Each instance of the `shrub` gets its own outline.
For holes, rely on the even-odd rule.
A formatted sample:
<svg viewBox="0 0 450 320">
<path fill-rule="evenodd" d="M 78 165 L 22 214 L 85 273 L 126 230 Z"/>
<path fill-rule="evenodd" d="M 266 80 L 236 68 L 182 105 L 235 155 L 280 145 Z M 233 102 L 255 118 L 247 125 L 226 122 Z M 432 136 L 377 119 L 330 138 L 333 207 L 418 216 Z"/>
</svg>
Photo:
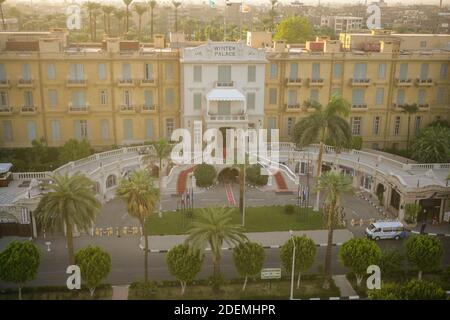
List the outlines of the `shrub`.
<svg viewBox="0 0 450 320">
<path fill-rule="evenodd" d="M 149 299 L 153 297 L 156 293 L 156 291 L 157 287 L 156 282 L 135 282 L 130 285 L 129 290 L 129 294 L 130 298 L 139 299 Z"/>
<path fill-rule="evenodd" d="M 401 273 L 404 269 L 404 261 L 405 257 L 399 250 L 393 249 L 382 250 L 380 262 L 380 268 L 383 275 L 391 275 Z"/>
<path fill-rule="evenodd" d="M 217 174 L 216 170 L 215 170 L 214 166 L 207 164 L 203 164 L 196 166 L 196 167 L 194 171 L 194 175 L 196 179 L 196 183 L 198 187 L 202 187 L 203 188 L 208 187 L 214 184 Z"/>
<path fill-rule="evenodd" d="M 261 165 L 257 164 L 253 164 L 255 165 L 252 165 L 246 169 L 246 178 L 249 183 L 253 185 L 260 186 L 262 186 L 267 185 L 268 179 L 268 175 L 261 175 Z"/>
<path fill-rule="evenodd" d="M 402 286 L 401 291 L 401 298 L 405 300 L 446 300 L 446 294 L 444 290 L 440 286 L 433 282 L 425 281 L 419 281 L 414 279 L 409 281 L 409 282 Z"/>
<path fill-rule="evenodd" d="M 289 214 L 290 215 L 294 213 L 295 211 L 295 206 L 290 204 L 286 205 L 285 204 L 284 210 L 285 214 Z"/>
</svg>

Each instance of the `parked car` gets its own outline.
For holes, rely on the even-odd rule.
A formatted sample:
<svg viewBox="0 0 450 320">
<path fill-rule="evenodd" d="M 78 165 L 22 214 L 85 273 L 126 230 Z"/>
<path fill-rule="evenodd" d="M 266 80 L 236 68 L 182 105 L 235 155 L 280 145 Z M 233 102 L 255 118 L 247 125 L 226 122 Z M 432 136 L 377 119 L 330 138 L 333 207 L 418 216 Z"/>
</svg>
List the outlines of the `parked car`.
<svg viewBox="0 0 450 320">
<path fill-rule="evenodd" d="M 407 233 L 402 223 L 398 221 L 380 221 L 370 224 L 369 227 L 365 229 L 366 236 L 370 239 L 372 239 L 377 241 L 381 239 L 393 239 L 398 240 L 406 237 Z"/>
</svg>

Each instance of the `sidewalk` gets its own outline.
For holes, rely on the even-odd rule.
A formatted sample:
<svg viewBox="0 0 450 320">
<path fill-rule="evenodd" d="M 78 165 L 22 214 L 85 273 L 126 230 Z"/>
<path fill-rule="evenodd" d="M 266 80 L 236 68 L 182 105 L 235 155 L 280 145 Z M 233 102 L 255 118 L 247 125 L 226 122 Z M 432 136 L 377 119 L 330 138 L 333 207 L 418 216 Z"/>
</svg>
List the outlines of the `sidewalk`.
<svg viewBox="0 0 450 320">
<path fill-rule="evenodd" d="M 436 236 L 443 236 L 450 237 L 450 223 L 446 222 L 442 222 L 439 224 L 434 225 L 430 222 L 427 222 L 425 229 L 425 233 L 429 235 Z M 421 222 L 418 222 L 416 227 L 411 228 L 411 232 L 416 234 L 420 233 L 421 228 L 422 224 Z"/>
<path fill-rule="evenodd" d="M 357 296 L 357 294 L 347 279 L 345 275 L 333 275 L 332 278 L 334 281 L 335 285 L 339 288 L 341 297 L 353 297 Z"/>
<path fill-rule="evenodd" d="M 291 238 L 288 231 L 283 231 L 281 232 L 263 232 L 247 233 L 245 234 L 249 240 L 260 244 L 266 248 L 278 248 Z M 183 243 L 188 235 L 168 235 L 166 236 L 149 236 L 149 247 L 151 252 L 165 252 L 175 246 Z M 312 231 L 295 231 L 292 233 L 296 236 L 300 236 L 305 235 L 313 240 L 317 246 L 326 246 L 327 242 L 327 230 L 314 230 Z M 334 230 L 333 241 L 333 245 L 340 245 L 349 239 L 353 238 L 353 234 L 347 229 Z M 143 250 L 144 246 L 144 239 L 141 238 L 139 247 Z M 225 243 L 222 249 L 226 251 L 230 249 L 229 245 Z M 206 250 L 210 250 L 208 247 Z"/>
</svg>

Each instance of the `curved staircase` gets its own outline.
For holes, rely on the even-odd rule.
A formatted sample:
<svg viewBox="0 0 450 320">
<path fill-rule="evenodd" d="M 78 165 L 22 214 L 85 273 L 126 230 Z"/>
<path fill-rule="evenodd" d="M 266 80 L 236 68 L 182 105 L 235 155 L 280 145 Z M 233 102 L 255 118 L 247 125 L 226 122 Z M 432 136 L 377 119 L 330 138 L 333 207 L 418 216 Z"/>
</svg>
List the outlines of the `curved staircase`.
<svg viewBox="0 0 450 320">
<path fill-rule="evenodd" d="M 187 169 L 180 172 L 180 173 L 178 176 L 176 190 L 178 195 L 180 195 L 184 193 L 186 189 L 186 184 L 189 174 L 193 172 L 195 168 L 195 166 L 192 167 Z"/>
</svg>

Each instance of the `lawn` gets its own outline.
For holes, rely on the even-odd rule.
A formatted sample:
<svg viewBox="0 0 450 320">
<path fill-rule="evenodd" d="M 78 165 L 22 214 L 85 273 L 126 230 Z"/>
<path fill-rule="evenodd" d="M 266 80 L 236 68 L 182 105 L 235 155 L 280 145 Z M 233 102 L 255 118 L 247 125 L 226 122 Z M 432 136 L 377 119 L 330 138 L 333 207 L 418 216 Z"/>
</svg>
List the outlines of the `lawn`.
<svg viewBox="0 0 450 320">
<path fill-rule="evenodd" d="M 180 285 L 158 285 L 154 290 L 154 294 L 144 297 L 140 296 L 136 296 L 134 291 L 130 288 L 129 295 L 129 300 L 147 299 L 152 300 L 175 300 L 179 299 L 194 300 L 208 300 L 212 299 L 229 300 L 265 300 L 269 299 L 274 300 L 289 299 L 290 293 L 290 282 L 287 278 L 283 280 L 273 280 L 269 286 L 269 280 L 248 281 L 246 291 L 242 291 L 243 280 L 225 284 L 221 286 L 221 292 L 218 294 L 213 294 L 212 287 L 204 283 L 200 284 L 188 284 L 185 295 L 181 296 Z M 299 289 L 294 288 L 294 298 L 299 299 L 339 297 L 340 295 L 339 289 L 332 282 L 329 289 L 326 290 L 322 288 L 323 280 L 322 276 L 312 275 L 304 276 Z"/>
<path fill-rule="evenodd" d="M 286 214 L 283 206 L 270 206 L 266 207 L 251 207 L 246 209 L 246 226 L 243 231 L 248 232 L 286 231 L 291 230 L 314 230 L 323 229 L 323 222 L 321 213 L 312 212 L 312 209 L 306 209 L 301 213 Z M 183 216 L 180 211 L 174 212 L 164 212 L 162 219 L 155 215 L 151 217 L 147 220 L 146 228 L 150 235 L 185 234 L 194 220 L 202 215 L 202 209 L 195 209 L 192 217 L 190 218 Z M 233 223 L 237 224 L 241 224 L 241 216 L 238 209 L 233 209 Z"/>
</svg>

